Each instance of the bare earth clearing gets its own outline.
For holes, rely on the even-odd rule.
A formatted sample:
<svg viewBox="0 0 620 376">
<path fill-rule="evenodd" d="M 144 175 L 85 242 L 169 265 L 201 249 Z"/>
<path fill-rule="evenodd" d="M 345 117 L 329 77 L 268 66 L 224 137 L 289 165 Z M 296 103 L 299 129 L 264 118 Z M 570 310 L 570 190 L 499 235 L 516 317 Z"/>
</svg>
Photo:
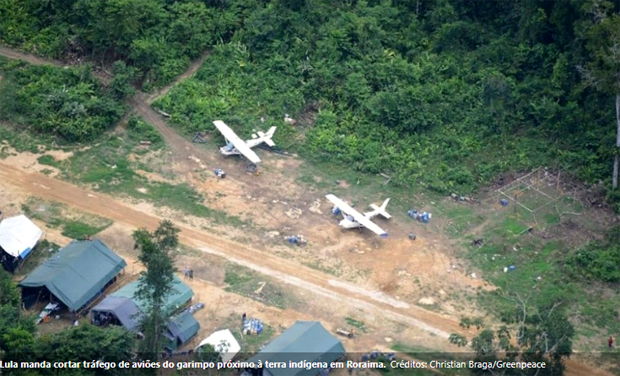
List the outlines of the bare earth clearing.
<svg viewBox="0 0 620 376">
<path fill-rule="evenodd" d="M 359 351 L 390 347 L 386 337 L 408 344 L 422 344 L 426 348 L 448 351 L 460 351 L 447 343 L 449 333 L 474 334 L 457 326 L 460 316 L 476 309 L 462 298 L 473 295 L 477 288 L 492 288 L 479 279 L 469 278 L 457 262 L 451 240 L 438 231 L 425 231 L 415 243 L 406 238 L 411 226 L 395 218 L 390 222 L 379 222 L 391 234 L 390 239 L 380 241 L 366 232 L 341 232 L 323 196 L 328 193 L 296 181 L 302 161 L 260 151 L 264 166 L 261 176 L 246 174 L 237 158 L 224 159 L 212 150 L 191 143 L 169 127 L 161 116 L 148 105 L 157 97 L 169 91 L 172 85 L 151 96 L 140 93 L 130 100 L 133 110 L 158 129 L 166 141 L 170 158 L 158 173 L 151 174 L 152 180 L 174 175 L 174 182 L 186 182 L 206 196 L 206 205 L 252 222 L 252 228 L 234 230 L 223 228 L 224 236 L 210 223 L 208 232 L 177 212 L 167 217 L 146 203 L 132 203 L 43 175 L 34 155 L 19 155 L 0 162 L 0 196 L 14 203 L 13 211 L 19 211 L 19 203 L 31 196 L 62 203 L 79 210 L 114 220 L 115 224 L 100 236 L 125 257 L 131 257 L 130 230 L 139 227 L 154 229 L 162 218 L 172 219 L 181 230 L 180 242 L 209 256 L 180 259 L 205 268 L 197 277 L 209 282 L 195 281 L 191 284 L 197 293 L 198 300 L 207 303 L 207 309 L 199 312 L 204 334 L 221 325 L 227 316 L 253 310 L 268 323 L 288 326 L 296 319 L 320 319 L 333 329 L 346 325 L 342 319 L 351 316 L 368 323 L 369 333 L 344 344 L 348 350 Z M 302 314 L 293 309 L 278 310 L 222 290 L 221 274 L 214 273 L 213 263 L 223 266 L 223 258 L 271 277 L 291 287 L 306 303 Z M 568 375 L 606 375 L 606 373 L 570 360 Z M 306 248 L 293 248 L 284 242 L 283 236 L 302 233 L 310 242 Z M 46 63 L 40 59 L 0 47 L 0 55 L 40 64 Z M 229 173 L 225 180 L 216 180 L 210 171 L 215 168 L 223 168 Z M 195 64 L 179 79 L 188 77 L 198 69 L 205 57 Z M 381 198 L 369 197 L 358 200 L 366 205 Z M 388 211 L 403 212 L 409 208 L 388 207 Z M 422 308 L 417 304 L 432 306 L 433 310 Z M 290 214 L 301 209 L 300 217 Z"/>
</svg>

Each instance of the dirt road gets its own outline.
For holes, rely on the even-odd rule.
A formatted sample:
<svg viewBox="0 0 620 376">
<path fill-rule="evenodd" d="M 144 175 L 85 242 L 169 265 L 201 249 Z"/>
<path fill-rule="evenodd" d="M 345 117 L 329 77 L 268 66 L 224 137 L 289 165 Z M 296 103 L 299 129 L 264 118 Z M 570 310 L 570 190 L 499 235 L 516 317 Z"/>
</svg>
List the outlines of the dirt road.
<svg viewBox="0 0 620 376">
<path fill-rule="evenodd" d="M 343 304 L 370 310 L 381 317 L 387 315 L 395 320 L 408 324 L 447 339 L 450 333 L 457 332 L 467 333 L 452 319 L 396 300 L 380 292 L 366 292 L 353 285 L 317 271 L 260 251 L 192 229 L 182 224 L 175 223 L 181 229 L 180 238 L 182 243 L 222 257 L 276 278 L 284 282 L 336 300 Z M 81 210 L 108 218 L 135 228 L 147 228 L 153 230 L 162 219 L 134 209 L 130 206 L 104 194 L 92 192 L 42 175 L 23 172 L 13 167 L 0 162 L 0 182 L 20 188 L 23 192 L 48 200 L 58 201 Z"/>
<path fill-rule="evenodd" d="M 12 59 L 19 60 L 27 62 L 33 65 L 49 65 L 64 66 L 63 62 L 46 60 L 30 54 L 25 53 L 8 48 L 0 46 L 0 55 Z"/>
<path fill-rule="evenodd" d="M 184 244 L 221 257 L 268 275 L 294 286 L 308 290 L 320 296 L 335 300 L 340 304 L 347 305 L 370 311 L 377 315 L 415 327 L 446 339 L 450 333 L 473 334 L 459 327 L 454 318 L 436 313 L 402 302 L 379 291 L 367 291 L 347 282 L 336 279 L 319 271 L 302 266 L 295 262 L 227 240 L 222 239 L 178 223 L 176 225 L 181 228 L 180 239 Z M 13 185 L 25 193 L 46 199 L 58 201 L 81 210 L 106 217 L 133 228 L 143 227 L 154 229 L 161 219 L 138 210 L 130 205 L 114 199 L 106 195 L 89 191 L 36 173 L 28 173 L 0 162 L 0 184 Z M 189 156 L 199 156 L 202 151 L 196 148 L 167 125 L 164 119 L 148 105 L 160 95 L 163 95 L 177 83 L 195 73 L 207 56 L 207 55 L 192 64 L 188 70 L 171 85 L 152 95 L 140 93 L 128 101 L 133 109 L 159 130 L 168 144 L 174 145 L 174 157 L 185 161 Z M 34 56 L 0 47 L 0 55 L 15 59 L 23 60 L 36 65 L 51 64 L 63 66 L 61 62 L 49 62 Z M 602 376 L 608 373 L 569 359 L 567 375 L 581 375 Z"/>
<path fill-rule="evenodd" d="M 180 224 L 175 223 L 181 230 L 179 235 L 181 242 L 187 245 L 218 256 L 273 277 L 281 281 L 336 301 L 340 304 L 367 310 L 378 316 L 383 317 L 418 328 L 444 338 L 455 332 L 469 336 L 473 334 L 466 331 L 450 318 L 395 300 L 379 292 L 363 292 L 358 287 L 311 269 L 234 242 L 215 237 Z M 0 184 L 18 187 L 22 192 L 48 200 L 58 201 L 83 211 L 103 216 L 130 227 L 154 229 L 161 219 L 138 210 L 107 195 L 90 191 L 35 173 L 28 173 L 0 162 Z M 569 360 L 567 375 L 575 375 L 604 376 L 609 374 L 604 371 L 593 369 L 587 365 Z"/>
<path fill-rule="evenodd" d="M 210 51 L 207 51 L 199 58 L 191 63 L 187 69 L 172 82 L 168 85 L 152 94 L 148 95 L 143 93 L 139 93 L 140 99 L 150 105 L 157 99 L 165 95 L 175 86 L 179 83 L 192 76 L 196 73 L 210 54 Z"/>
</svg>

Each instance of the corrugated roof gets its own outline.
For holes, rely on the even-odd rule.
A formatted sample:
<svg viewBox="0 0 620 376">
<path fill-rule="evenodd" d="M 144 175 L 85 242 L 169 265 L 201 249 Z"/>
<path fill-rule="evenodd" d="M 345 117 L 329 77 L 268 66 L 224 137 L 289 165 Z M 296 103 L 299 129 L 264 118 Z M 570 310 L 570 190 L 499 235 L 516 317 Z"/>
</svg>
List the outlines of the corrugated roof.
<svg viewBox="0 0 620 376">
<path fill-rule="evenodd" d="M 38 267 L 18 285 L 25 287 L 45 287 L 72 311 L 77 311 L 93 298 L 126 266 L 126 262 L 112 251 L 102 242 L 98 240 L 92 241 L 74 241 L 70 243 Z"/>
</svg>

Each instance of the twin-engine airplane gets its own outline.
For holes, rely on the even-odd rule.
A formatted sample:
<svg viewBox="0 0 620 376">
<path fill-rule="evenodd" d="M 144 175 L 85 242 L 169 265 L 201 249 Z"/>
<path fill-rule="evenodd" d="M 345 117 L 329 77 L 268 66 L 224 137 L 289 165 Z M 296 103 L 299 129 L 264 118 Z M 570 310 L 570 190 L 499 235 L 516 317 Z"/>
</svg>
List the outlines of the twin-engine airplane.
<svg viewBox="0 0 620 376">
<path fill-rule="evenodd" d="M 238 137 L 230 127 L 220 120 L 217 120 L 212 122 L 227 141 L 227 145 L 220 148 L 220 152 L 224 155 L 242 155 L 254 164 L 258 164 L 261 161 L 257 154 L 250 149 L 263 143 L 265 143 L 270 146 L 276 146 L 272 139 L 277 127 L 271 127 L 267 133 L 260 131 L 252 135 L 252 139 L 244 141 Z"/>
<path fill-rule="evenodd" d="M 364 227 L 384 238 L 388 236 L 388 233 L 370 220 L 378 215 L 380 215 L 389 220 L 392 217 L 385 210 L 390 199 L 386 199 L 380 207 L 374 204 L 369 205 L 373 208 L 373 211 L 362 214 L 357 211 L 340 199 L 330 193 L 326 198 L 335 205 L 333 210 L 334 214 L 342 213 L 344 219 L 339 224 L 343 229 L 359 228 Z"/>
</svg>

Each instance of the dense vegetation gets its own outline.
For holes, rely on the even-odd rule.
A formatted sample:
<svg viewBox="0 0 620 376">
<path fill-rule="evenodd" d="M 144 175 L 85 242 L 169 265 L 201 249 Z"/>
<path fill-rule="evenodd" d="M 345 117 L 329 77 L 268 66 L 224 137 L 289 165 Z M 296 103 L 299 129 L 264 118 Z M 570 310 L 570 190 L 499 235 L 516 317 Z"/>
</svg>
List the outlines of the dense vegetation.
<svg viewBox="0 0 620 376">
<path fill-rule="evenodd" d="M 217 116 L 255 128 L 259 117 L 275 123 L 287 112 L 307 126 L 299 140 L 309 154 L 321 160 L 338 160 L 364 172 L 391 174 L 393 183 L 411 186 L 422 185 L 442 193 L 471 190 L 496 178 L 499 173 L 542 165 L 566 168 L 590 183 L 609 178 L 614 153 L 614 95 L 617 90 L 613 77 L 619 66 L 606 57 L 611 49 L 618 4 L 603 0 L 554 2 L 540 1 L 468 1 L 454 0 L 378 1 L 277 0 L 250 2 L 241 0 L 169 1 L 165 0 L 63 1 L 11 1 L 0 4 L 0 42 L 50 57 L 73 60 L 83 58 L 108 64 L 121 59 L 138 71 L 124 76 L 140 82 L 148 89 L 168 82 L 183 70 L 190 61 L 219 41 L 214 53 L 195 80 L 186 83 L 158 105 L 172 113 L 175 122 L 189 130 L 203 129 Z M 291 146 L 296 139 L 288 131 L 278 135 L 284 146 Z"/>
<path fill-rule="evenodd" d="M 590 280 L 600 281 L 608 283 L 620 283 L 620 228 L 614 227 L 609 232 L 608 236 L 602 241 L 594 241 L 583 247 L 569 257 L 566 262 L 567 270 L 574 276 L 579 277 L 583 277 Z"/>
<path fill-rule="evenodd" d="M 94 81 L 89 66 L 68 69 L 32 68 L 0 60 L 0 118 L 72 140 L 91 139 L 121 117 L 120 101 L 133 93 L 132 85 L 149 91 L 167 83 L 184 70 L 192 59 L 211 49 L 211 55 L 195 76 L 179 85 L 154 105 L 171 114 L 171 123 L 187 132 L 210 129 L 212 120 L 221 118 L 246 135 L 254 128 L 278 125 L 276 143 L 320 162 L 338 162 L 365 173 L 391 175 L 390 183 L 414 189 L 421 187 L 443 194 L 470 192 L 506 173 L 544 166 L 562 169 L 590 184 L 603 180 L 613 201 L 620 197 L 611 187 L 613 162 L 617 157 L 614 99 L 620 107 L 620 49 L 614 42 L 620 39 L 620 2 L 607 0 L 521 1 L 489 0 L 257 0 L 88 0 L 66 1 L 7 0 L 0 3 L 0 42 L 48 57 L 74 62 L 80 59 L 103 66 L 115 75 L 105 90 Z M 567 274 L 549 279 L 562 297 L 571 295 L 564 278 L 616 284 L 620 281 L 620 250 L 617 237 L 612 233 L 606 240 L 588 245 L 559 262 Z M 114 182 L 123 173 L 134 174 L 111 157 L 98 169 L 81 168 L 92 181 Z M 129 127 L 153 142 L 160 142 L 158 135 L 140 121 L 132 120 Z M 617 319 L 617 310 L 609 304 L 608 321 Z M 282 122 L 285 112 L 297 120 L 295 125 Z M 105 164 L 119 166 L 112 172 Z M 539 269 L 547 270 L 547 258 Z"/>
<path fill-rule="evenodd" d="M 73 61 L 86 58 L 97 62 L 110 63 L 116 60 L 126 60 L 139 69 L 145 88 L 160 87 L 171 80 L 185 69 L 191 59 L 198 57 L 221 36 L 225 36 L 236 20 L 200 1 L 128 0 L 31 1 L 9 0 L 0 2 L 0 42 L 48 57 Z"/>
<path fill-rule="evenodd" d="M 546 369 L 508 369 L 496 370 L 492 374 L 497 376 L 520 375 L 562 375 L 565 369 L 563 360 L 572 354 L 572 338 L 574 331 L 572 324 L 567 320 L 565 303 L 561 302 L 542 304 L 538 306 L 532 304 L 518 295 L 510 297 L 514 305 L 513 309 L 502 316 L 503 325 L 497 329 L 486 328 L 481 318 L 470 319 L 466 317 L 461 320 L 460 326 L 469 329 L 473 327 L 481 331 L 470 341 L 462 335 L 454 334 L 450 335 L 450 342 L 459 346 L 470 346 L 475 353 L 475 362 L 493 362 L 499 359 L 507 361 L 546 362 Z M 471 374 L 489 374 L 487 370 L 473 369 Z"/>
<path fill-rule="evenodd" d="M 471 190 L 496 178 L 499 173 L 542 165 L 564 168 L 591 182 L 610 178 L 614 135 L 614 96 L 586 85 L 577 68 L 591 61 L 585 33 L 595 26 L 584 2 L 426 1 L 353 1 L 344 3 L 324 1 L 272 1 L 261 5 L 244 20 L 243 28 L 234 34 L 230 43 L 217 46 L 195 79 L 184 83 L 156 105 L 171 113 L 176 124 L 191 130 L 202 129 L 218 116 L 246 126 L 248 130 L 258 125 L 258 117 L 265 116 L 268 122 L 280 122 L 285 111 L 298 119 L 303 128 L 306 154 L 322 160 L 338 160 L 363 172 L 392 174 L 392 183 L 414 186 L 420 184 L 441 193 Z"/>
<path fill-rule="evenodd" d="M 134 346 L 134 339 L 132 334 L 120 327 L 112 328 L 101 328 L 86 324 L 75 327 L 50 335 L 37 335 L 38 329 L 33 316 L 26 315 L 21 308 L 20 292 L 9 274 L 0 269 L 0 356 L 3 360 L 65 362 L 70 359 L 75 362 L 90 361 L 97 359 L 104 361 L 113 362 L 130 359 Z M 30 373 L 26 370 L 3 370 L 9 374 L 36 375 L 58 374 L 57 370 L 48 369 Z M 91 375 L 99 374 L 94 370 L 64 370 L 62 374 Z"/>
<path fill-rule="evenodd" d="M 109 92 L 105 91 L 93 76 L 91 67 L 87 65 L 76 68 L 63 69 L 50 66 L 33 66 L 20 62 L 8 60 L 0 57 L 0 73 L 3 77 L 0 88 L 0 120 L 9 121 L 21 127 L 28 127 L 36 131 L 53 134 L 70 141 L 85 141 L 93 139 L 119 120 L 126 108 Z"/>
<path fill-rule="evenodd" d="M 178 246 L 178 229 L 169 221 L 162 221 L 156 230 L 152 233 L 144 229 L 134 231 L 133 236 L 135 243 L 134 248 L 140 251 L 138 258 L 146 268 L 140 275 L 138 282 L 138 288 L 135 294 L 136 298 L 144 301 L 148 311 L 141 319 L 141 325 L 144 336 L 140 344 L 140 349 L 146 359 L 154 359 L 163 350 L 165 339 L 163 335 L 166 327 L 173 313 L 166 310 L 166 297 L 174 292 L 174 274 L 176 270 L 174 263 L 174 254 Z"/>
</svg>

